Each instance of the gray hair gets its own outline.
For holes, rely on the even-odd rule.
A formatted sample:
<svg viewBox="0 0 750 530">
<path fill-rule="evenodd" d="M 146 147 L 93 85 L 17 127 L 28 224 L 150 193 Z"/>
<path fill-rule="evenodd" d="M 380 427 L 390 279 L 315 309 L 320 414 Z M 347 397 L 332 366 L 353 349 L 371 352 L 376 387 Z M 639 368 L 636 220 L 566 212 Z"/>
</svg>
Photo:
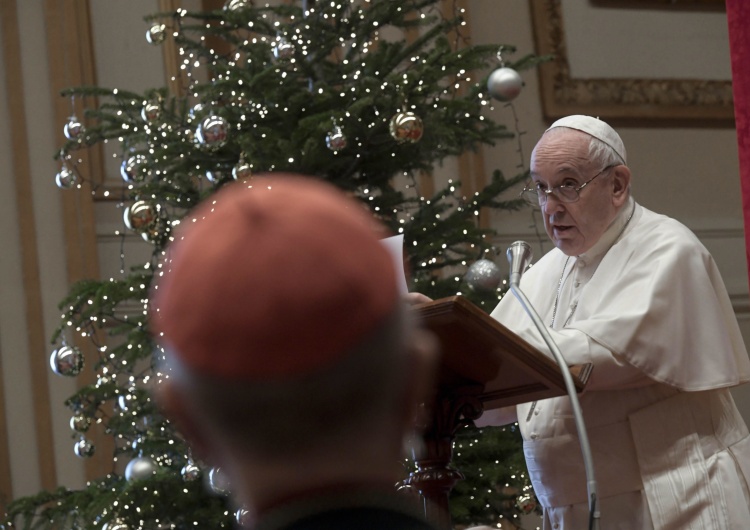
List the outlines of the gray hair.
<svg viewBox="0 0 750 530">
<path fill-rule="evenodd" d="M 334 365 L 303 376 L 280 380 L 230 381 L 197 373 L 181 364 L 173 356 L 167 355 L 174 383 L 188 399 L 204 423 L 202 427 L 213 430 L 238 448 L 261 457 L 276 458 L 294 455 L 302 455 L 330 442 L 345 443 L 373 426 L 379 429 L 392 428 L 402 421 L 404 400 L 409 374 L 405 352 L 413 325 L 411 316 L 401 304 L 397 304 L 397 309 L 369 336 L 343 356 L 342 360 Z"/>
<path fill-rule="evenodd" d="M 626 165 L 624 161 L 616 151 L 609 145 L 595 137 L 591 136 L 590 139 L 588 151 L 588 157 L 592 162 L 601 167 L 606 167 L 616 165 Z"/>
</svg>

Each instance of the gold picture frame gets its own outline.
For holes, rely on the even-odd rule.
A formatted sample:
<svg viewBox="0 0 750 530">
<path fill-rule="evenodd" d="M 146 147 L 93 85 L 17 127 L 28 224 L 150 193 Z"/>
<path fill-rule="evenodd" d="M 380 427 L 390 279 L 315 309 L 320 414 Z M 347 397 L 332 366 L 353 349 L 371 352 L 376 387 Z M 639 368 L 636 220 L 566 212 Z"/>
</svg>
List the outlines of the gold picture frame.
<svg viewBox="0 0 750 530">
<path fill-rule="evenodd" d="M 689 79 L 668 79 L 572 78 L 566 48 L 565 31 L 560 0 L 532 0 L 530 4 L 536 51 L 540 55 L 551 55 L 553 59 L 539 66 L 540 88 L 544 118 L 550 121 L 569 114 L 586 114 L 600 117 L 614 124 L 664 126 L 680 124 L 695 126 L 733 127 L 735 123 L 731 80 Z M 716 4 L 718 0 L 702 0 Z"/>
</svg>

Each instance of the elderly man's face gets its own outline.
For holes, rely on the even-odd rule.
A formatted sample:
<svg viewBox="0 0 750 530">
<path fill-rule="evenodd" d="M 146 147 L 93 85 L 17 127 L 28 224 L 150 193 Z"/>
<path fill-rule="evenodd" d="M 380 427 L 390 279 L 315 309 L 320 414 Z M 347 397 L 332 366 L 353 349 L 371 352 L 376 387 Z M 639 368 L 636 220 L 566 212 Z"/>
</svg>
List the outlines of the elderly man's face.
<svg viewBox="0 0 750 530">
<path fill-rule="evenodd" d="M 614 170 L 610 169 L 597 177 L 582 189 L 577 202 L 567 203 L 560 201 L 554 193 L 549 195 L 545 204 L 541 206 L 546 231 L 553 243 L 566 255 L 575 256 L 585 253 L 598 241 L 614 218 L 619 208 L 624 202 L 623 195 L 615 192 L 616 187 L 611 174 Z M 545 134 L 535 148 L 531 158 L 531 175 L 534 183 L 548 189 L 561 185 L 570 185 L 578 187 L 599 173 L 603 168 L 591 162 L 588 157 L 589 136 L 579 131 L 566 129 Z"/>
</svg>

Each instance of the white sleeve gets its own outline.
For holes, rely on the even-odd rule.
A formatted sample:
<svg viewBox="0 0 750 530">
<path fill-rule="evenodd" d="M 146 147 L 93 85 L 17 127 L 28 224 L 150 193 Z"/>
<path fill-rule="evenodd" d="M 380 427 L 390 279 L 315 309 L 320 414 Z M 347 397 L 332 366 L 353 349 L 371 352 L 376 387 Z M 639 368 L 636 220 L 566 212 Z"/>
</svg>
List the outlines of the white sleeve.
<svg viewBox="0 0 750 530">
<path fill-rule="evenodd" d="M 593 363 L 593 371 L 585 390 L 610 390 L 639 387 L 653 384 L 654 380 L 648 377 L 646 373 L 627 362 L 623 357 L 613 353 L 605 347 L 579 330 L 571 329 L 554 330 L 547 328 L 553 340 L 558 346 L 563 357 L 568 365 L 575 365 L 589 363 Z M 516 332 L 519 336 L 544 353 L 554 359 L 551 352 L 546 343 L 536 328 L 530 327 Z"/>
</svg>

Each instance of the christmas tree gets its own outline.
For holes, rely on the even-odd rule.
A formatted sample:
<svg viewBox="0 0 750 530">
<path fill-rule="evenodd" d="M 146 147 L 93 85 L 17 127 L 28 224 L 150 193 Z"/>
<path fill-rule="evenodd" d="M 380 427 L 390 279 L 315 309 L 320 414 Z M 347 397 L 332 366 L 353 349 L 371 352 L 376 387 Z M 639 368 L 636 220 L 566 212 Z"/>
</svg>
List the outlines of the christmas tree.
<svg viewBox="0 0 750 530">
<path fill-rule="evenodd" d="M 88 433 L 98 429 L 114 440 L 112 472 L 77 490 L 62 488 L 12 502 L 3 528 L 62 528 L 120 530 L 143 528 L 228 528 L 243 514 L 230 508 L 218 469 L 204 469 L 150 399 L 149 387 L 158 379 L 158 351 L 148 330 L 148 292 L 173 229 L 192 208 L 228 182 L 267 172 L 293 172 L 327 180 L 357 198 L 395 235 L 403 235 L 412 289 L 435 298 L 463 293 L 485 309 L 492 309 L 503 290 L 490 228 L 481 220 L 487 208 L 515 210 L 524 204 L 511 189 L 526 178 L 525 172 L 506 179 L 498 169 L 484 188 L 466 196 L 459 181 L 430 182 L 433 169 L 447 158 L 514 136 L 510 130 L 486 116 L 496 100 L 511 101 L 523 86 L 518 72 L 536 65 L 539 59 L 530 55 L 511 63 L 502 63 L 515 51 L 511 45 L 471 46 L 463 32 L 462 10 L 453 3 L 437 0 L 349 0 L 290 2 L 257 5 L 251 0 L 230 0 L 214 11 L 161 13 L 148 17 L 147 39 L 156 46 L 168 41 L 178 46 L 183 76 L 171 89 L 163 87 L 140 94 L 112 88 L 75 87 L 62 94 L 90 102 L 81 118 L 73 115 L 64 126 L 67 140 L 58 153 L 61 166 L 55 182 L 68 193 L 97 192 L 99 181 L 78 171 L 80 152 L 115 143 L 120 157 L 125 229 L 142 235 L 151 258 L 115 278 L 86 280 L 75 285 L 60 306 L 64 313 L 49 363 L 62 376 L 77 377 L 85 362 L 94 368 L 95 381 L 69 398 L 75 455 L 85 459 L 95 451 Z M 480 436 L 472 429 L 459 432 L 456 462 L 469 477 L 456 490 L 452 501 L 456 522 L 494 524 L 528 510 L 529 486 L 515 429 L 490 429 Z M 92 359 L 78 346 L 83 339 L 94 345 Z M 425 181 L 436 191 L 424 193 Z"/>
</svg>

